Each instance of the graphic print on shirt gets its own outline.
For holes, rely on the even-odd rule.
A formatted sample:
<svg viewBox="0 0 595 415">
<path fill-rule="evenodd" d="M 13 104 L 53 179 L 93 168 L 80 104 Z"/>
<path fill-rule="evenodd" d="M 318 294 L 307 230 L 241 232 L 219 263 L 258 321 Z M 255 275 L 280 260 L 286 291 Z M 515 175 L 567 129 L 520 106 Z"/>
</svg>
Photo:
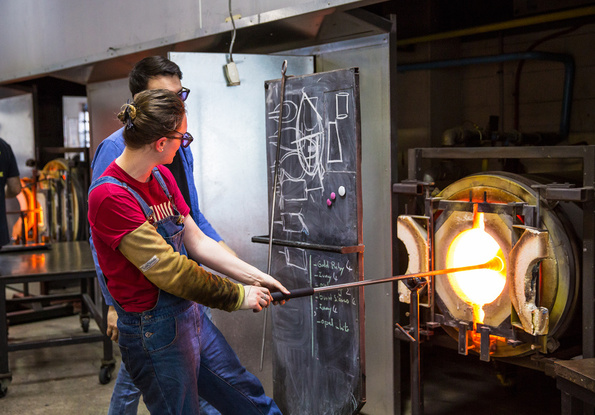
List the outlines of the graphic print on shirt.
<svg viewBox="0 0 595 415">
<path fill-rule="evenodd" d="M 175 215 L 171 206 L 171 201 L 168 200 L 168 201 L 160 204 L 151 206 L 152 210 L 153 208 L 155 218 L 155 222 L 158 222 L 167 217 Z"/>
</svg>

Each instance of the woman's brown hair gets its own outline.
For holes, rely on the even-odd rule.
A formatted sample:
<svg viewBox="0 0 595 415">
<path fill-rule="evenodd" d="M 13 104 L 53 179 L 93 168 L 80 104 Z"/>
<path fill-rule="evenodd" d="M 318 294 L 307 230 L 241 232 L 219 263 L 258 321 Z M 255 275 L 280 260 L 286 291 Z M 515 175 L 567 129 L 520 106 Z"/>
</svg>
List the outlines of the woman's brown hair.
<svg viewBox="0 0 595 415">
<path fill-rule="evenodd" d="M 185 108 L 184 104 L 174 92 L 164 89 L 142 91 L 136 95 L 134 101 L 123 105 L 118 117 L 125 126 L 123 135 L 127 146 L 136 149 L 140 148 L 170 134 L 180 126 L 183 120 L 185 112 Z"/>
</svg>

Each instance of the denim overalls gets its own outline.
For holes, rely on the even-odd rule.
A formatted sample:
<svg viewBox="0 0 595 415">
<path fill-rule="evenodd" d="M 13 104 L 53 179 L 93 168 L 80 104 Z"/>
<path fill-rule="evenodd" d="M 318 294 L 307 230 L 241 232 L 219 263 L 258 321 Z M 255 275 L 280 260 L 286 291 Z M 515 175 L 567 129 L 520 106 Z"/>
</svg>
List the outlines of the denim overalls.
<svg viewBox="0 0 595 415">
<path fill-rule="evenodd" d="M 203 312 L 203 307 L 193 302 L 159 290 L 158 301 L 152 309 L 140 313 L 124 311 L 114 299 L 113 303 L 118 315 L 119 344 L 122 355 L 122 360 L 134 383 L 141 391 L 149 411 L 154 414 L 199 414 L 199 394 L 208 401 L 223 414 L 281 414 L 273 400 L 266 396 L 259 380 L 244 368 L 223 336 Z M 171 203 L 175 215 L 154 223 L 158 232 L 177 252 L 186 255 L 183 239 L 184 229 L 183 220 L 158 170 L 154 168 L 153 176 L 159 183 Z M 126 184 L 108 176 L 102 176 L 93 183 L 89 191 L 104 183 L 111 183 L 124 187 L 136 198 L 147 220 L 152 221 L 153 212 L 141 196 Z M 97 275 L 102 278 L 102 272 Z"/>
</svg>

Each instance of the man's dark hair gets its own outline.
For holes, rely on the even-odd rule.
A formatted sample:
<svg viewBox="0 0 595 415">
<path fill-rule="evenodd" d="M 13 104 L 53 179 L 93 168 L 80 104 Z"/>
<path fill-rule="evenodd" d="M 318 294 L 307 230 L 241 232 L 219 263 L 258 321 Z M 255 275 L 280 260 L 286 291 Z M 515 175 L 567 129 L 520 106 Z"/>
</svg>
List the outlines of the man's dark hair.
<svg viewBox="0 0 595 415">
<path fill-rule="evenodd" d="M 162 56 L 153 56 L 142 59 L 135 65 L 129 75 L 129 89 L 133 96 L 146 89 L 150 79 L 159 76 L 177 76 L 181 81 L 182 77 L 182 72 L 177 64 Z"/>
</svg>

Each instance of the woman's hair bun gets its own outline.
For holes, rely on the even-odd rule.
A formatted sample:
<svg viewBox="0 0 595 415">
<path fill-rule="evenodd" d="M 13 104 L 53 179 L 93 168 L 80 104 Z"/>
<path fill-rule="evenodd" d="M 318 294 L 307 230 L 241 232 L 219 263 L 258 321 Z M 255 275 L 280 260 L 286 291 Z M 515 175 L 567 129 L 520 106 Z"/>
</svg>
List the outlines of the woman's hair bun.
<svg viewBox="0 0 595 415">
<path fill-rule="evenodd" d="M 134 123 L 133 123 L 135 119 L 137 114 L 137 110 L 135 105 L 133 101 L 133 103 L 128 103 L 124 104 L 121 108 L 121 112 L 118 114 L 118 118 L 125 124 L 126 129 L 130 129 L 134 128 Z"/>
<path fill-rule="evenodd" d="M 126 111 L 131 121 L 135 121 L 134 120 L 136 117 L 136 108 L 134 105 L 134 103 L 130 104 L 127 104 Z"/>
</svg>

